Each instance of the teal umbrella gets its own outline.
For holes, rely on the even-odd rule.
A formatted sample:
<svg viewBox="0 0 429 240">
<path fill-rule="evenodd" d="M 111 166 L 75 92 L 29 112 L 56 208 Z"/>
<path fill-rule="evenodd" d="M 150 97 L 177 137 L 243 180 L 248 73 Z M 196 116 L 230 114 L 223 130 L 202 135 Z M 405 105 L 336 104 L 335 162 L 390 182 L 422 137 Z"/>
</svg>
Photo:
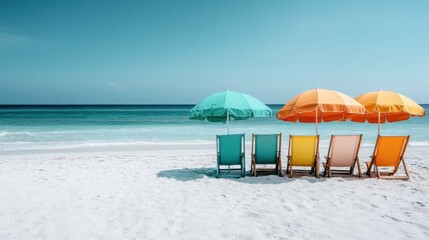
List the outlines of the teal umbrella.
<svg viewBox="0 0 429 240">
<path fill-rule="evenodd" d="M 229 91 L 215 93 L 207 97 L 191 109 L 189 113 L 189 119 L 205 120 L 206 119 L 211 122 L 227 122 L 227 132 L 229 135 L 229 123 L 230 119 L 237 120 L 243 120 L 255 117 L 270 117 L 273 111 L 259 100 L 249 95 L 227 90 Z"/>
</svg>

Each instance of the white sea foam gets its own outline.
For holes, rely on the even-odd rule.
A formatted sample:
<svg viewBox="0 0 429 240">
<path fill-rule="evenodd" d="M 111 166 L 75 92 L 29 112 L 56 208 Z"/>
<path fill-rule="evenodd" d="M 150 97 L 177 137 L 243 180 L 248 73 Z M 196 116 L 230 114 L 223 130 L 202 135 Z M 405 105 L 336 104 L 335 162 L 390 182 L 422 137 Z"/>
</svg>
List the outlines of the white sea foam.
<svg viewBox="0 0 429 240">
<path fill-rule="evenodd" d="M 34 132 L 0 132 L 0 139 L 2 138 L 19 137 L 17 138 L 22 137 L 26 137 L 30 136 L 28 137 L 36 136 L 36 133 Z"/>
<path fill-rule="evenodd" d="M 196 146 L 215 146 L 215 139 L 211 140 L 197 139 L 192 139 L 190 140 L 159 140 L 137 141 L 130 140 L 126 141 L 114 141 L 110 140 L 100 141 L 91 140 L 83 141 L 82 140 L 76 141 L 42 141 L 36 142 L 30 141 L 0 142 L 0 150 L 4 152 L 11 151 L 45 151 L 66 149 L 66 150 L 90 148 L 97 149 L 107 149 L 111 147 L 115 149 L 124 146 L 130 149 L 160 149 L 167 148 L 172 145 L 176 149 L 180 149 L 181 145 L 185 150 L 189 146 L 193 145 Z M 429 142 L 423 141 L 410 141 L 409 146 L 414 147 L 429 147 Z M 321 154 L 324 154 L 325 149 L 329 148 L 329 139 L 321 139 L 319 147 L 321 150 Z M 376 141 L 369 141 L 361 143 L 361 148 L 373 148 Z M 282 149 L 287 151 L 288 145 L 288 139 L 283 139 L 282 144 Z M 250 152 L 251 138 L 246 138 L 246 148 L 247 152 Z"/>
<path fill-rule="evenodd" d="M 421 147 L 425 147 L 429 146 L 429 142 L 414 142 L 410 141 L 409 144 L 410 146 Z"/>
</svg>

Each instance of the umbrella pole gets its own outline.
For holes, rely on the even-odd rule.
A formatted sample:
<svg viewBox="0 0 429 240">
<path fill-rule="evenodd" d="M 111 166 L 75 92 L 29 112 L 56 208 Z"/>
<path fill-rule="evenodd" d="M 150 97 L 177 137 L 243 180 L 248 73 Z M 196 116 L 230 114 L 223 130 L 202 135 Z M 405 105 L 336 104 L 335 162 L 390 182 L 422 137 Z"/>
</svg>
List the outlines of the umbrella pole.
<svg viewBox="0 0 429 240">
<path fill-rule="evenodd" d="M 318 134 L 318 106 L 316 106 L 316 137 Z"/>
<path fill-rule="evenodd" d="M 229 113 L 227 110 L 227 133 L 229 136 Z"/>
<path fill-rule="evenodd" d="M 378 135 L 380 135 L 380 112 L 378 112 Z"/>
</svg>

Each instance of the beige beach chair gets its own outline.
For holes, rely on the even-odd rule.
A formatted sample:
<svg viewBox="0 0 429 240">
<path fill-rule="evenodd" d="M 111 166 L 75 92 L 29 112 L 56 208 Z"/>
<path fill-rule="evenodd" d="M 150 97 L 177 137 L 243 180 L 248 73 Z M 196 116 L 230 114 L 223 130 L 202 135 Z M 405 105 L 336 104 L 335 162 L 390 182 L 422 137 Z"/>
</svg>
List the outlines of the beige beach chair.
<svg viewBox="0 0 429 240">
<path fill-rule="evenodd" d="M 404 156 L 409 140 L 410 136 L 381 136 L 379 135 L 377 139 L 373 154 L 370 162 L 366 162 L 367 168 L 367 174 L 370 176 L 375 173 L 379 179 L 392 179 L 409 180 L 409 174 L 405 163 Z M 405 172 L 405 176 L 395 176 L 399 168 L 401 161 Z M 374 165 L 375 171 L 371 172 L 371 169 Z"/>
<path fill-rule="evenodd" d="M 340 174 L 348 174 L 352 175 L 354 171 L 355 165 L 357 165 L 358 171 L 358 176 L 361 177 L 361 171 L 358 156 L 359 151 L 362 138 L 362 134 L 360 135 L 331 135 L 330 145 L 329 147 L 327 156 L 325 158 L 327 163 L 322 163 L 324 167 L 324 175 L 325 177 L 327 172 L 329 178 L 333 173 Z M 346 170 L 343 168 L 347 168 Z"/>
</svg>

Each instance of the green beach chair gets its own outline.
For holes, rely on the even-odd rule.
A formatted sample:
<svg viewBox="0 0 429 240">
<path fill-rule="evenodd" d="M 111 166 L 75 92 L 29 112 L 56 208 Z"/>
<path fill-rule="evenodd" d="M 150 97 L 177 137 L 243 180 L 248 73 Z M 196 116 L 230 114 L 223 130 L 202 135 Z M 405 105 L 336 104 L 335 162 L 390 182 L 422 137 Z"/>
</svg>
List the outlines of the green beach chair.
<svg viewBox="0 0 429 240">
<path fill-rule="evenodd" d="M 251 165 L 251 172 L 253 172 L 253 175 L 256 176 L 258 171 L 267 172 L 274 172 L 280 176 L 282 176 L 281 157 L 281 141 L 282 137 L 281 133 L 279 134 L 252 134 L 252 142 Z M 276 166 L 273 168 L 263 168 L 257 169 L 257 165 L 274 165 Z"/>
<path fill-rule="evenodd" d="M 245 151 L 244 134 L 235 134 L 231 135 L 216 135 L 217 153 L 217 170 L 216 177 L 219 177 L 221 173 L 225 171 L 229 173 L 232 171 L 241 170 L 241 176 L 244 177 L 245 175 Z M 231 165 L 236 166 L 234 165 L 239 165 L 239 168 L 231 169 Z M 221 166 L 227 166 L 227 169 L 221 168 Z"/>
</svg>

